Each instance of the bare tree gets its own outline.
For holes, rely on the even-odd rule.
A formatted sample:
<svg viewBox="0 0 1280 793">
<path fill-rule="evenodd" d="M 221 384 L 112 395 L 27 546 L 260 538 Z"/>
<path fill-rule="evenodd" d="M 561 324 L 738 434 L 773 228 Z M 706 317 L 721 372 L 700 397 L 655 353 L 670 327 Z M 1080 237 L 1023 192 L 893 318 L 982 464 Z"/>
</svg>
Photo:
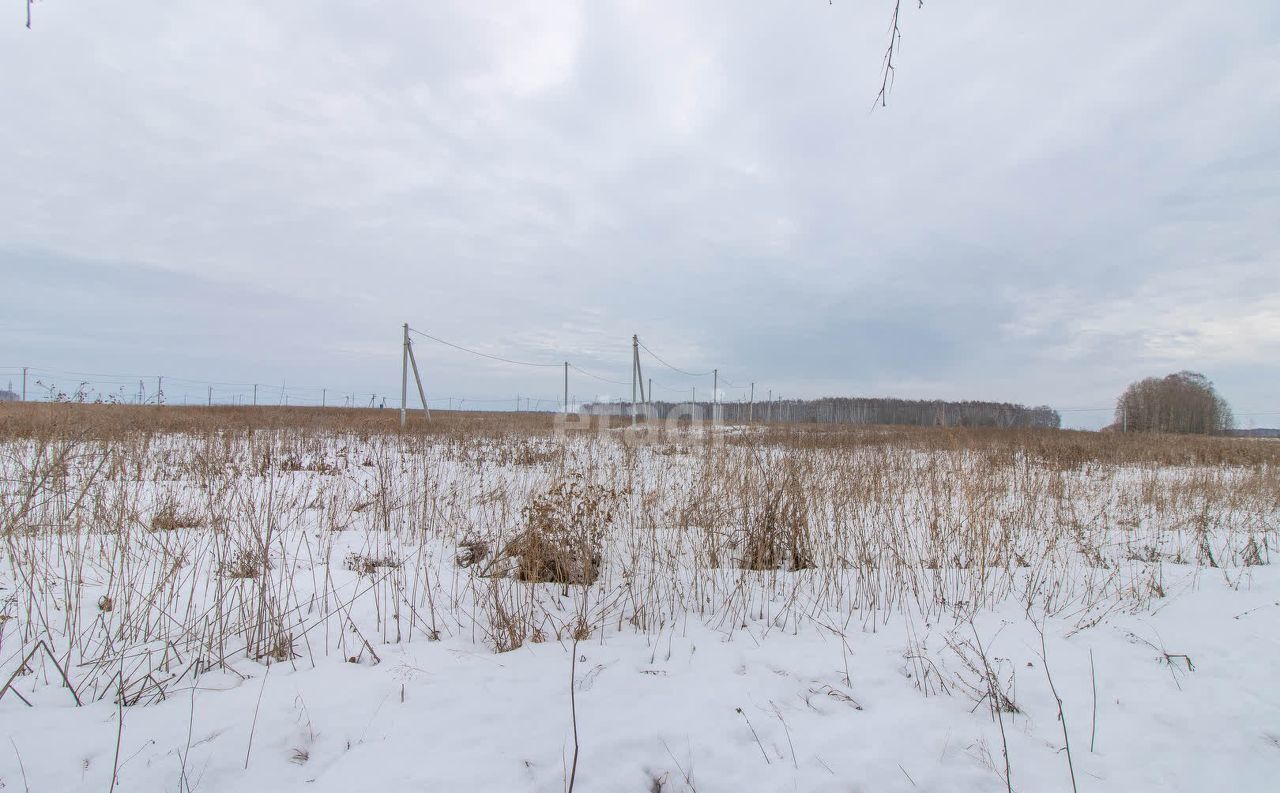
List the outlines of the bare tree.
<svg viewBox="0 0 1280 793">
<path fill-rule="evenodd" d="M 1147 378 L 1130 385 L 1118 400 L 1115 415 L 1115 427 L 1123 431 L 1136 432 L 1159 432 L 1201 434 L 1218 434 L 1232 429 L 1234 421 L 1230 406 L 1216 391 L 1211 381 L 1202 374 L 1183 370 L 1160 378 Z"/>
</svg>

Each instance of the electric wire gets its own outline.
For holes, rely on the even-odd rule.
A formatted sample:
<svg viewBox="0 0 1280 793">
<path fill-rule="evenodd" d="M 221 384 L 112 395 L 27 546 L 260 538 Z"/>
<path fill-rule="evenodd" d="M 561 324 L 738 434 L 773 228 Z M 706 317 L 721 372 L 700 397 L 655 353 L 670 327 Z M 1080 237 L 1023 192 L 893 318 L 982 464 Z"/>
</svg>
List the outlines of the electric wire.
<svg viewBox="0 0 1280 793">
<path fill-rule="evenodd" d="M 637 338 L 638 345 L 661 364 L 672 370 L 687 376 L 696 377 L 702 377 L 711 376 L 714 372 L 710 371 L 700 373 L 687 371 L 674 366 L 669 363 L 656 354 Z"/>
<path fill-rule="evenodd" d="M 574 364 L 570 363 L 569 368 L 579 373 L 591 378 L 607 383 L 622 386 L 630 385 L 632 383 L 614 380 L 600 376 L 584 370 Z"/>
<path fill-rule="evenodd" d="M 474 350 L 409 327 L 409 332 L 456 349 L 478 356 L 511 364 L 533 367 L 541 367 L 545 368 L 562 366 L 562 363 L 538 363 L 516 360 Z"/>
</svg>

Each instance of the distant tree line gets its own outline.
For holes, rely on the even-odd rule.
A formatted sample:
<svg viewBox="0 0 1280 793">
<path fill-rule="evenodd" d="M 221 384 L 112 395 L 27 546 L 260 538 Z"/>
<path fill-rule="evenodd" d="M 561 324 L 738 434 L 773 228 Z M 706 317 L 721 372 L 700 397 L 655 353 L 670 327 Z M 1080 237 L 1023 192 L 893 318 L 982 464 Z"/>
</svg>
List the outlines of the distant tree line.
<svg viewBox="0 0 1280 793">
<path fill-rule="evenodd" d="M 1131 384 L 1117 401 L 1114 430 L 1132 432 L 1154 432 L 1204 434 L 1221 434 L 1230 431 L 1235 424 L 1230 406 L 1216 391 L 1211 381 L 1201 373 L 1183 371 L 1160 378 L 1152 377 Z"/>
<path fill-rule="evenodd" d="M 1061 421 L 1059 413 L 1048 406 L 1030 407 L 1016 404 L 976 401 L 909 400 L 889 398 L 841 398 L 834 397 L 811 400 L 777 400 L 752 404 L 745 402 L 721 402 L 716 407 L 719 417 L 726 421 L 762 421 L 929 426 L 1059 428 Z M 589 403 L 583 408 L 592 414 L 630 415 L 630 402 Z M 653 402 L 650 408 L 659 419 L 688 408 L 687 403 Z M 712 405 L 700 401 L 697 406 L 704 418 L 710 418 Z"/>
<path fill-rule="evenodd" d="M 1238 429 L 1228 430 L 1226 434 L 1234 437 L 1255 438 L 1280 438 L 1280 429 L 1274 428 L 1250 428 L 1248 429 Z"/>
</svg>

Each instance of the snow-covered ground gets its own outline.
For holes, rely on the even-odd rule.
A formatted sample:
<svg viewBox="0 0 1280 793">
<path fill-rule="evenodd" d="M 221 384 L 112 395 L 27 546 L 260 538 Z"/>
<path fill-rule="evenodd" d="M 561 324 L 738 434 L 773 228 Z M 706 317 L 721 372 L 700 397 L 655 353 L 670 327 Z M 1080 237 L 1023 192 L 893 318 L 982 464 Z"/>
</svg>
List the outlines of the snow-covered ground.
<svg viewBox="0 0 1280 793">
<path fill-rule="evenodd" d="M 17 673 L 0 703 L 0 791 L 167 791 L 564 791 L 572 776 L 575 791 L 981 791 L 1018 790 L 1271 790 L 1280 774 L 1280 573 L 1269 563 L 1280 525 L 1273 467 L 1048 466 L 1025 457 L 887 447 L 815 449 L 749 444 L 710 449 L 675 442 L 631 449 L 615 437 L 410 440 L 279 433 L 263 437 L 153 438 L 146 443 L 10 444 L 3 461 L 5 556 L 0 568 L 0 682 Z M 601 575 L 592 585 L 520 582 L 496 564 L 459 565 L 460 548 L 484 541 L 489 561 L 531 522 L 527 509 L 568 475 L 601 489 Z M 752 530 L 791 516 L 784 540 L 804 547 L 767 570 L 742 569 Z M 83 706 L 60 680 L 64 669 Z"/>
</svg>

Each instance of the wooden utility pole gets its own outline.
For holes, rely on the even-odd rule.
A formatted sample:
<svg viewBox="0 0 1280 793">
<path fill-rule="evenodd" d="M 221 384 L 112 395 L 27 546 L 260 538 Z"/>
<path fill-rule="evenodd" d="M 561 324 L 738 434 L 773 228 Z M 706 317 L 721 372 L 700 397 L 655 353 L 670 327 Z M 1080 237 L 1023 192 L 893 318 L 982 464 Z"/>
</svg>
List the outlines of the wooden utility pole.
<svg viewBox="0 0 1280 793">
<path fill-rule="evenodd" d="M 22 386 L 22 401 L 26 402 L 27 396 L 27 381 L 28 367 L 24 366 L 22 369 L 23 373 Z"/>
<path fill-rule="evenodd" d="M 713 369 L 713 388 L 712 411 L 712 419 L 713 421 L 717 420 L 719 398 L 718 391 L 718 369 Z"/>
<path fill-rule="evenodd" d="M 416 362 L 416 357 L 413 351 L 411 342 L 406 332 L 405 340 L 409 363 L 412 369 L 420 399 L 427 422 L 431 422 L 431 416 L 429 407 L 420 375 Z"/>
<path fill-rule="evenodd" d="M 633 361 L 632 376 L 631 413 L 631 423 L 633 427 L 636 423 L 636 406 L 638 367 L 638 336 L 633 333 Z"/>
<path fill-rule="evenodd" d="M 207 386 L 207 406 L 211 407 L 212 403 L 212 386 Z"/>
<path fill-rule="evenodd" d="M 563 411 L 566 415 L 568 412 L 568 407 L 569 403 L 568 398 L 568 379 L 569 365 L 568 361 L 564 361 L 564 388 L 563 407 Z"/>
<path fill-rule="evenodd" d="M 327 389 L 322 388 L 322 407 L 326 407 Z"/>
<path fill-rule="evenodd" d="M 406 422 L 407 392 L 408 363 L 409 353 L 409 336 L 407 323 L 403 323 L 403 328 L 402 351 L 402 375 L 400 409 L 400 426 L 402 430 L 405 428 Z"/>
<path fill-rule="evenodd" d="M 754 395 L 754 382 L 751 383 L 750 398 L 748 416 L 748 423 L 752 423 L 753 419 Z"/>
</svg>

